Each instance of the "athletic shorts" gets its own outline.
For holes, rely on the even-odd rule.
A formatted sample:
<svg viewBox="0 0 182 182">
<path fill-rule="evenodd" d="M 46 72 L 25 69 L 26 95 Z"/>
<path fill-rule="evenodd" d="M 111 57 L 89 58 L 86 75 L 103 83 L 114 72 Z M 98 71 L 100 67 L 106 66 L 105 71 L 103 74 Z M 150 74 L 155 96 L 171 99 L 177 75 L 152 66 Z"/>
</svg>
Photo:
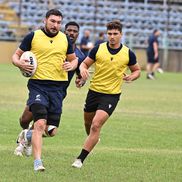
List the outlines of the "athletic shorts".
<svg viewBox="0 0 182 182">
<path fill-rule="evenodd" d="M 49 125 L 53 125 L 58 127 L 59 125 L 61 115 L 62 111 L 62 102 L 64 98 L 65 94 L 63 89 L 61 87 L 58 89 L 51 89 L 51 85 L 50 87 L 48 87 L 44 85 L 33 83 L 29 83 L 28 85 L 29 93 L 29 97 L 27 103 L 27 104 L 31 109 L 31 105 L 36 103 L 45 106 L 47 110 L 47 124 Z M 51 119 L 49 122 L 49 118 L 53 117 L 51 116 L 57 117 L 59 121 L 57 121 L 53 123 L 52 123 Z"/>
<path fill-rule="evenodd" d="M 86 112 L 94 112 L 98 110 L 102 110 L 108 113 L 109 117 L 112 114 L 115 109 L 120 98 L 120 94 L 106 94 L 97 92 L 90 90 L 89 89 L 85 103 L 84 110 Z"/>
<path fill-rule="evenodd" d="M 151 52 L 147 51 L 147 57 L 148 63 L 154 64 L 159 62 L 159 58 L 155 59 L 154 56 L 155 55 Z"/>
</svg>

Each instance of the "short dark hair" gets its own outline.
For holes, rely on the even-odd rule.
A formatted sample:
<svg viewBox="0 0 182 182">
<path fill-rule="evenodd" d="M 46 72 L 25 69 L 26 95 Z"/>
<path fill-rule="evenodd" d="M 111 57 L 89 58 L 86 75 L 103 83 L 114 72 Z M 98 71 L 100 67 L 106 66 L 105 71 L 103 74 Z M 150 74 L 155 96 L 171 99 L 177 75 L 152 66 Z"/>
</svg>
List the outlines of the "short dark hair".
<svg viewBox="0 0 182 182">
<path fill-rule="evenodd" d="M 47 10 L 46 17 L 47 18 L 49 18 L 49 16 L 53 15 L 62 17 L 63 19 L 63 16 L 61 12 L 57 9 L 52 9 L 48 11 Z"/>
<path fill-rule="evenodd" d="M 153 35 L 154 34 L 159 31 L 158 29 L 154 29 L 153 31 Z"/>
<path fill-rule="evenodd" d="M 107 30 L 117 29 L 118 30 L 121 32 L 122 32 L 122 25 L 120 21 L 119 20 L 116 20 L 112 21 L 108 23 L 107 24 L 106 28 L 107 26 Z"/>
<path fill-rule="evenodd" d="M 99 37 L 103 37 L 104 36 L 104 32 L 100 32 L 99 35 Z"/>
<path fill-rule="evenodd" d="M 79 24 L 74 21 L 72 21 L 68 22 L 65 26 L 65 30 L 69 27 L 67 26 L 73 25 L 71 26 L 76 26 L 78 29 L 79 31 L 80 27 Z"/>
</svg>

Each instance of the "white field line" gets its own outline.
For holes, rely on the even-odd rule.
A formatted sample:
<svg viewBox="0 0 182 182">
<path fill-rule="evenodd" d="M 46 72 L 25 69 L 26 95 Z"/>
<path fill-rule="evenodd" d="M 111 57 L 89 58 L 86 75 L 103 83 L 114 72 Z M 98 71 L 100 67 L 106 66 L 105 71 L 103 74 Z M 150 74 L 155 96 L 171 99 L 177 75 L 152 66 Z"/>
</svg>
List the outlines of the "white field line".
<svg viewBox="0 0 182 182">
<path fill-rule="evenodd" d="M 137 153 L 149 154 L 160 155 L 164 155 L 168 154 L 166 155 L 173 154 L 182 154 L 182 149 L 180 150 L 170 149 L 148 148 L 127 148 L 111 147 L 101 147 L 99 146 L 95 148 L 94 151 L 100 151 L 105 153 L 110 152 L 120 152 Z M 64 147 L 64 149 L 72 150 L 75 149 L 73 150 L 77 149 L 75 150 L 79 149 L 78 150 L 80 149 L 81 151 L 81 147 L 77 147 L 75 146 L 71 147 L 71 146 L 66 147 L 68 146 Z"/>
<path fill-rule="evenodd" d="M 100 151 L 105 153 L 108 152 L 120 152 L 137 153 L 150 154 L 159 155 L 178 154 L 182 154 L 182 148 L 181 150 L 169 149 L 150 148 L 127 148 L 111 147 L 97 147 L 93 150 L 96 151 Z M 12 149 L 12 153 L 13 155 L 14 148 L 8 146 L 4 146 L 0 145 L 0 151 L 11 151 Z M 80 147 L 73 146 L 73 147 L 70 146 L 66 146 L 61 148 L 64 150 L 71 150 L 75 149 L 77 150 L 81 149 L 81 145 Z M 47 149 L 50 148 L 53 150 L 52 146 L 47 146 Z"/>
</svg>

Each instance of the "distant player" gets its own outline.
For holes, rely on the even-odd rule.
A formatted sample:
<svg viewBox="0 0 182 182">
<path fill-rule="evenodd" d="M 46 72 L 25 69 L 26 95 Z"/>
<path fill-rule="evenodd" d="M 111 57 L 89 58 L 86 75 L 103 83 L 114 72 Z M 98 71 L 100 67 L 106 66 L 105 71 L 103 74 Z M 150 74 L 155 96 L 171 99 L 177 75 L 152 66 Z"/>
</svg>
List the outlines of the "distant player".
<svg viewBox="0 0 182 182">
<path fill-rule="evenodd" d="M 96 41 L 95 42 L 95 46 L 96 46 L 104 42 L 105 42 L 105 37 L 104 32 L 100 32 L 98 37 Z"/>
<path fill-rule="evenodd" d="M 147 69 L 146 67 L 147 73 L 147 79 L 153 79 L 151 80 L 155 79 L 154 75 L 155 71 L 160 71 L 158 72 L 163 73 L 163 71 L 160 67 L 159 60 L 159 47 L 158 36 L 160 35 L 160 31 L 156 29 L 153 32 L 152 36 L 151 34 L 148 40 L 147 57 Z"/>
<path fill-rule="evenodd" d="M 101 128 L 107 121 L 115 109 L 120 98 L 121 91 L 121 87 L 124 81 L 131 82 L 137 79 L 140 75 L 140 68 L 136 60 L 135 54 L 126 46 L 121 44 L 122 32 L 122 24 L 118 21 L 113 21 L 107 24 L 107 34 L 108 42 L 100 44 L 92 49 L 88 57 L 84 60 L 80 66 L 80 73 L 83 79 L 88 79 L 89 75 L 88 68 L 95 62 L 95 71 L 91 81 L 84 108 L 84 113 L 85 129 L 88 135 L 85 141 L 82 149 L 79 155 L 75 161 L 72 166 L 76 168 L 81 168 L 85 159 L 88 155 L 93 149 L 99 140 Z M 129 75 L 124 74 L 124 73 L 128 67 L 132 73 Z"/>
<path fill-rule="evenodd" d="M 30 65 L 27 65 L 26 60 L 20 60 L 21 55 L 25 51 L 30 51 L 34 53 L 36 57 L 38 65 L 35 74 L 30 78 L 28 82 L 29 96 L 27 103 L 29 109 L 32 113 L 34 121 L 34 126 L 33 132 L 29 131 L 27 134 L 27 140 L 32 143 L 32 147 L 34 159 L 34 171 L 44 171 L 45 169 L 43 165 L 41 157 L 42 151 L 42 136 L 45 130 L 50 136 L 54 136 L 59 126 L 62 109 L 62 102 L 65 96 L 65 86 L 68 81 L 68 71 L 75 70 L 78 64 L 78 60 L 73 50 L 72 44 L 65 34 L 60 31 L 62 19 L 62 14 L 59 10 L 55 9 L 50 9 L 46 14 L 44 21 L 45 26 L 43 28 L 30 33 L 26 36 L 19 47 L 15 52 L 13 56 L 13 64 L 19 68 L 25 71 L 31 72 L 32 69 Z"/>
<path fill-rule="evenodd" d="M 84 30 L 84 34 L 82 38 L 81 37 L 80 48 L 82 52 L 83 52 L 85 56 L 87 56 L 91 48 L 93 48 L 93 45 L 90 39 L 90 32 L 91 34 L 90 30 Z"/>
</svg>

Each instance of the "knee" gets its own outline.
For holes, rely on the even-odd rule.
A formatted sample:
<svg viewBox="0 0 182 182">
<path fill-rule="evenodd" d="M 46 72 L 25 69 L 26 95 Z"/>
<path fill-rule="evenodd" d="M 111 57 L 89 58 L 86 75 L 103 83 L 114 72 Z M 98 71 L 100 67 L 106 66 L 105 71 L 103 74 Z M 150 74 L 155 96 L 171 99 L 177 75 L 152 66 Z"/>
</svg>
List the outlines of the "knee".
<svg viewBox="0 0 182 182">
<path fill-rule="evenodd" d="M 27 122 L 26 118 L 22 117 L 19 119 L 20 126 L 24 129 L 28 129 L 29 125 L 30 122 Z"/>
<path fill-rule="evenodd" d="M 100 130 L 100 125 L 96 124 L 98 123 L 93 123 L 91 126 L 91 131 L 95 133 L 99 132 Z"/>
<path fill-rule="evenodd" d="M 43 132 L 45 130 L 46 126 L 46 121 L 42 119 L 39 120 L 34 123 L 34 130 L 36 130 L 40 132 Z"/>
</svg>

